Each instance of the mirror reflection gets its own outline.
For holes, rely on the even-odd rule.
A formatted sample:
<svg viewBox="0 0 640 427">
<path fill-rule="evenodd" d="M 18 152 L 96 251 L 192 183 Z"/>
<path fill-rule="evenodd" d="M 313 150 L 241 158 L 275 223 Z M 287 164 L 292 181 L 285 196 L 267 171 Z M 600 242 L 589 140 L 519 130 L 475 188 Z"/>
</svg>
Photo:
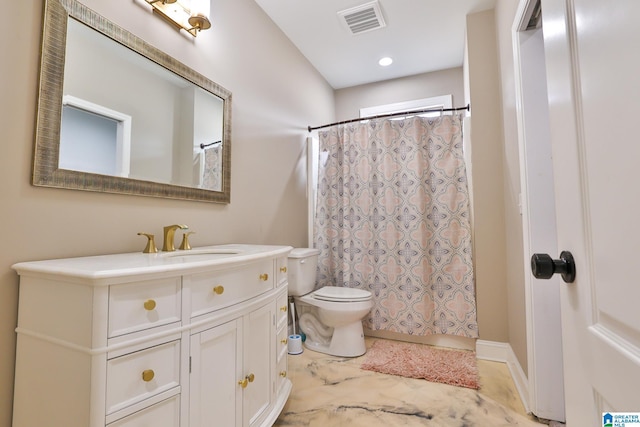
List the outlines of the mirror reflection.
<svg viewBox="0 0 640 427">
<path fill-rule="evenodd" d="M 230 196 L 230 127 L 231 93 L 101 17 L 74 0 L 47 1 L 42 56 L 39 115 L 34 162 L 34 185 L 222 202 L 228 203 Z M 64 57 L 64 64 L 58 65 L 49 58 Z M 56 37 L 56 32 L 64 32 L 65 38 Z"/>
<path fill-rule="evenodd" d="M 202 188 L 220 191 L 221 144 L 210 148 L 201 148 L 200 144 L 209 144 L 222 139 L 223 100 L 207 92 L 123 46 L 112 41 L 74 19 L 68 21 L 63 92 L 63 104 L 59 164 L 61 168 Z M 206 156 L 211 164 L 204 169 Z"/>
</svg>

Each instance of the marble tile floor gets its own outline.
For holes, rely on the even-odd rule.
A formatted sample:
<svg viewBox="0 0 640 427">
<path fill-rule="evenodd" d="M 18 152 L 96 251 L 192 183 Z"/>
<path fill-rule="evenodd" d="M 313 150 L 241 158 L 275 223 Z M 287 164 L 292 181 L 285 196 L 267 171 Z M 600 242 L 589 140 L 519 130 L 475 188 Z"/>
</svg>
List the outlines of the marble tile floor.
<svg viewBox="0 0 640 427">
<path fill-rule="evenodd" d="M 425 426 L 460 427 L 517 426 L 538 427 L 542 425 L 526 414 L 506 364 L 479 360 L 480 389 L 476 390 L 362 370 L 359 368 L 365 356 L 354 358 L 342 358 L 315 352 L 305 348 L 301 355 L 288 355 L 289 374 L 293 387 L 290 397 L 274 426 L 315 427 L 366 427 Z M 366 338 L 368 348 L 376 338 Z"/>
</svg>

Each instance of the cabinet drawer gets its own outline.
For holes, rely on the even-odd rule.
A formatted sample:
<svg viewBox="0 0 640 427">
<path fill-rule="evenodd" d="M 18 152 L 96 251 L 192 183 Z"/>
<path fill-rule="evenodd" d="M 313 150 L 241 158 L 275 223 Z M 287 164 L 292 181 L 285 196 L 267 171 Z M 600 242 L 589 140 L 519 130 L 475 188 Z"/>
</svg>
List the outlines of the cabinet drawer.
<svg viewBox="0 0 640 427">
<path fill-rule="evenodd" d="M 261 294 L 272 289 L 274 285 L 273 270 L 273 260 L 268 260 L 246 266 L 239 269 L 222 270 L 214 272 L 190 276 L 189 283 L 191 298 L 191 317 L 197 316 L 235 304 Z"/>
<path fill-rule="evenodd" d="M 276 391 L 280 390 L 280 389 L 288 376 L 287 355 L 278 362 L 277 366 L 276 387 Z"/>
<path fill-rule="evenodd" d="M 278 296 L 276 301 L 277 307 L 276 305 L 277 310 L 276 313 L 277 321 L 276 323 L 278 328 L 282 326 L 282 324 L 286 324 L 288 320 L 289 307 L 288 300 L 288 295 L 285 291 Z"/>
<path fill-rule="evenodd" d="M 288 280 L 287 277 L 288 267 L 287 260 L 288 260 L 287 255 L 276 259 L 276 286 L 278 287 L 284 284 Z"/>
<path fill-rule="evenodd" d="M 171 398 L 165 400 L 112 423 L 108 424 L 108 427 L 139 427 L 143 426 L 164 427 L 175 427 L 179 425 L 180 411 L 180 394 Z"/>
<path fill-rule="evenodd" d="M 288 330 L 286 325 L 283 325 L 278 332 L 277 337 L 276 348 L 277 360 L 279 361 L 282 357 L 286 357 L 288 350 Z"/>
<path fill-rule="evenodd" d="M 106 408 L 108 414 L 116 411 L 170 389 L 179 386 L 180 382 L 179 370 L 180 354 L 180 340 L 177 340 L 108 360 L 107 365 Z"/>
<path fill-rule="evenodd" d="M 181 315 L 181 302 L 180 293 L 182 280 L 178 277 L 146 281 L 130 284 L 112 285 L 109 289 L 109 304 L 108 337 L 110 338 L 153 327 L 180 321 Z"/>
</svg>

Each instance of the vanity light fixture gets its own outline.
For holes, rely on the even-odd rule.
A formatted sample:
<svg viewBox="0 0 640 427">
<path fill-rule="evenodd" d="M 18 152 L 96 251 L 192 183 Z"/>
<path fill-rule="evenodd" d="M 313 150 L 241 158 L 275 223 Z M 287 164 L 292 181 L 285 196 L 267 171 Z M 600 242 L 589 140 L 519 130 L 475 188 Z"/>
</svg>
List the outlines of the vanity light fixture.
<svg viewBox="0 0 640 427">
<path fill-rule="evenodd" d="M 210 0 L 144 0 L 153 7 L 153 12 L 157 14 L 179 30 L 183 29 L 196 38 L 199 31 L 205 30 L 211 28 L 211 23 L 209 19 L 210 9 Z"/>
</svg>

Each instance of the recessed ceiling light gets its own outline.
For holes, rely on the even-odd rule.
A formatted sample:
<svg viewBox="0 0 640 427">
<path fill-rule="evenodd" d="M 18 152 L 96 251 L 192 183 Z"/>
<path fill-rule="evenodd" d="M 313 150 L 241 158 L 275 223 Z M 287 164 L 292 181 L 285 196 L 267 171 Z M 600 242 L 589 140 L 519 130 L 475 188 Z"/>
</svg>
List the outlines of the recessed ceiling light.
<svg viewBox="0 0 640 427">
<path fill-rule="evenodd" d="M 385 67 L 391 65 L 393 61 L 393 59 L 389 57 L 384 57 L 379 60 L 379 65 Z"/>
</svg>

